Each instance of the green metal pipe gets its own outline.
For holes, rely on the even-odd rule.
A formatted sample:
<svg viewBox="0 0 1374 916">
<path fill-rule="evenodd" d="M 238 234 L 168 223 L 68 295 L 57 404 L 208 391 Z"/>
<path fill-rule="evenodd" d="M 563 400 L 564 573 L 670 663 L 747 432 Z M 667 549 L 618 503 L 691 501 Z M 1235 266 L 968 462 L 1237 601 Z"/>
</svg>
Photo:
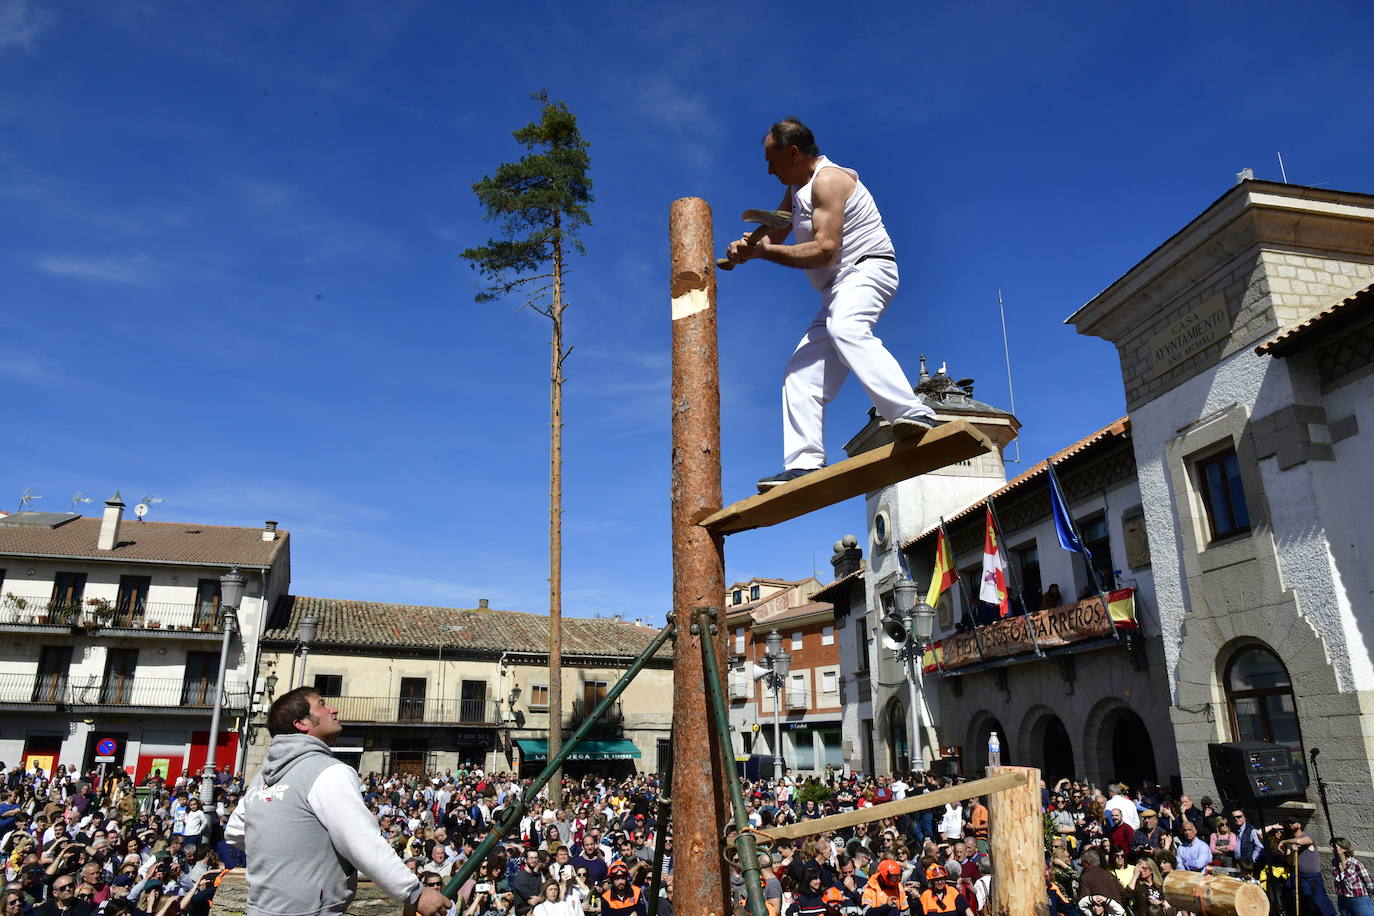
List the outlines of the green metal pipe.
<svg viewBox="0 0 1374 916">
<path fill-rule="evenodd" d="M 483 840 L 444 887 L 443 894 L 452 900 L 466 881 L 501 839 L 513 829 L 540 791 L 560 768 L 563 763 L 627 688 L 635 676 L 640 672 L 676 630 L 671 623 L 664 627 L 638 656 L 556 754 L 499 821 L 490 830 Z M 561 727 L 561 711 L 550 709 L 550 728 Z"/>
<path fill-rule="evenodd" d="M 661 887 L 665 840 L 669 830 L 669 822 L 671 811 L 671 788 L 673 764 L 673 741 L 669 742 L 658 800 L 657 830 L 650 884 L 648 907 L 648 916 L 657 916 L 659 897 Z"/>
<path fill-rule="evenodd" d="M 740 781 L 733 777 L 733 766 L 724 766 L 725 780 L 732 804 L 736 838 L 735 843 L 744 882 L 747 902 L 752 916 L 767 916 L 765 899 L 758 862 L 757 843 L 748 823 Z M 713 648 L 714 641 L 704 635 L 715 625 L 713 617 L 719 610 L 711 608 L 698 608 L 696 620 L 703 633 L 701 641 L 706 683 L 715 721 L 715 725 L 723 753 L 732 747 L 727 705 L 720 671 Z"/>
</svg>

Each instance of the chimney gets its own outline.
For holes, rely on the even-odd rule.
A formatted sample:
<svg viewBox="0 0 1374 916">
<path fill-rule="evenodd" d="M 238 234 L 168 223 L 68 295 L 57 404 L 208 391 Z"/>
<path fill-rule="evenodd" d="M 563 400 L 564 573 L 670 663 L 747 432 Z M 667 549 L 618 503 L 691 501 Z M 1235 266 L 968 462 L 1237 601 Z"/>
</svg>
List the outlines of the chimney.
<svg viewBox="0 0 1374 916">
<path fill-rule="evenodd" d="M 489 609 L 489 598 L 479 598 L 478 605 L 478 609 L 485 610 Z"/>
<path fill-rule="evenodd" d="M 106 501 L 97 546 L 98 550 L 107 551 L 113 550 L 117 545 L 122 513 L 125 506 L 117 490 L 114 495 Z"/>
<path fill-rule="evenodd" d="M 854 572 L 860 568 L 862 560 L 862 551 L 855 536 L 851 534 L 845 536 L 834 544 L 834 553 L 831 560 L 835 578 L 837 579 Z"/>
<path fill-rule="evenodd" d="M 265 522 L 265 526 L 261 535 L 263 542 L 271 542 L 277 539 L 277 532 L 278 522 L 273 520 L 269 520 Z"/>
</svg>

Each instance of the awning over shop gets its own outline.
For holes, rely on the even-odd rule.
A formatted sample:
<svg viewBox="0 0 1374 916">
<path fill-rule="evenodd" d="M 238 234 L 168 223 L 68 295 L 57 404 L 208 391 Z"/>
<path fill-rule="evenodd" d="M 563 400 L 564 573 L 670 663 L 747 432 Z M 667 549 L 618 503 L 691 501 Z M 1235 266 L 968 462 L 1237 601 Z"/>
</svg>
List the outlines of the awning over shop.
<svg viewBox="0 0 1374 916">
<path fill-rule="evenodd" d="M 583 740 L 566 759 L 577 761 L 638 759 L 642 756 L 640 751 L 630 740 Z M 516 739 L 515 743 L 520 749 L 523 760 L 531 762 L 547 760 L 547 741 L 540 739 Z"/>
</svg>

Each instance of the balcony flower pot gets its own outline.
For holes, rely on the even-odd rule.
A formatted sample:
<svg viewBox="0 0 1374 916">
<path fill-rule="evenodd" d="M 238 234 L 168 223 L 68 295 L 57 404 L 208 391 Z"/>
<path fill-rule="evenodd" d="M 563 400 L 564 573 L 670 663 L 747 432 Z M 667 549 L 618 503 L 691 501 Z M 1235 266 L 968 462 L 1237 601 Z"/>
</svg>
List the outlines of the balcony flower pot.
<svg viewBox="0 0 1374 916">
<path fill-rule="evenodd" d="M 37 623 L 42 624 L 47 624 L 49 621 L 49 615 L 45 614 L 36 615 L 36 619 Z"/>
<path fill-rule="evenodd" d="M 151 629 L 161 629 L 161 622 L 157 620 L 152 620 L 147 623 L 147 627 Z"/>
<path fill-rule="evenodd" d="M 210 621 L 203 621 L 199 626 L 199 630 L 203 632 L 212 632 L 214 628 L 214 624 Z"/>
</svg>

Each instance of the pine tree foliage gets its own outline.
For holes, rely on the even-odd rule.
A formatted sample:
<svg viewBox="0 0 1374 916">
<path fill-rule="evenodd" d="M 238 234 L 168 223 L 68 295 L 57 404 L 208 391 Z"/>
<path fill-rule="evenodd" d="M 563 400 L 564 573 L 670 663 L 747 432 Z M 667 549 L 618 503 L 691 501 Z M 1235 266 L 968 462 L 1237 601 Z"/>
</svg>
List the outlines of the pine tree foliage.
<svg viewBox="0 0 1374 916">
<path fill-rule="evenodd" d="M 552 319 L 554 267 L 562 268 L 561 259 L 568 250 L 584 252 L 576 231 L 590 224 L 588 208 L 592 201 L 588 146 L 577 127 L 576 120 L 564 102 L 551 102 L 544 91 L 532 96 L 543 106 L 540 120 L 514 131 L 513 137 L 529 151 L 518 161 L 501 164 L 493 176 L 487 176 L 471 186 L 486 210 L 486 219 L 499 224 L 501 236 L 462 253 L 489 283 L 476 297 L 479 302 L 492 301 L 523 292 L 529 305 Z"/>
</svg>

